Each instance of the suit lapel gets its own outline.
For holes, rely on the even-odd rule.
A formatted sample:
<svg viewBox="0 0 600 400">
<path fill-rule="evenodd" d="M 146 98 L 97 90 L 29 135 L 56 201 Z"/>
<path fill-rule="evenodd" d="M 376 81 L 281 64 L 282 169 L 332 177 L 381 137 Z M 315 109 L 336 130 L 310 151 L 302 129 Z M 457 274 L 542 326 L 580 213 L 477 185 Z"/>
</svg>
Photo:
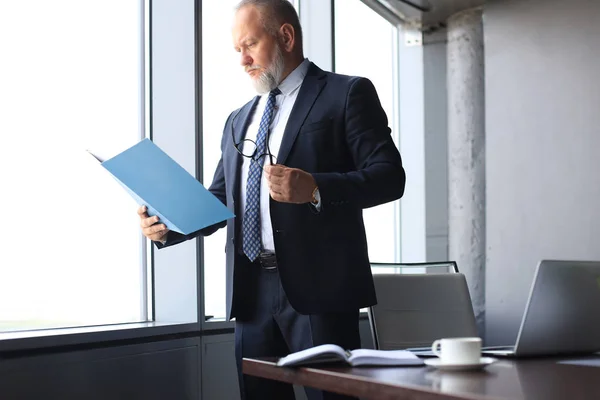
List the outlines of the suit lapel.
<svg viewBox="0 0 600 400">
<path fill-rule="evenodd" d="M 249 103 L 243 108 L 240 111 L 234 118 L 232 122 L 233 136 L 234 136 L 235 144 L 239 144 L 240 148 L 243 148 L 242 141 L 244 138 L 254 112 L 260 98 L 260 96 L 256 96 L 253 101 Z M 233 152 L 233 163 L 231 171 L 232 171 L 234 175 L 233 184 L 230 189 L 234 199 L 238 199 L 239 189 L 239 182 L 241 171 L 241 167 L 242 157 L 232 144 L 231 149 Z"/>
<path fill-rule="evenodd" d="M 277 156 L 277 162 L 280 164 L 285 164 L 287 158 L 292 148 L 301 126 L 306 118 L 318 96 L 326 83 L 326 74 L 315 65 L 312 62 L 302 84 L 297 98 L 285 128 L 283 137 L 279 152 Z"/>
</svg>

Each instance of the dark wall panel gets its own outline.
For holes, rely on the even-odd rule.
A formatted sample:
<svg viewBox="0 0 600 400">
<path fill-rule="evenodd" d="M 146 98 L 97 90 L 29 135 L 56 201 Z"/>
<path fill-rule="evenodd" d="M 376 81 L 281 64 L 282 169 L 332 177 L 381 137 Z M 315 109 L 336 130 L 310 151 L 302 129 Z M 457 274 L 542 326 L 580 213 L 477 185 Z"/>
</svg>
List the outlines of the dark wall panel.
<svg viewBox="0 0 600 400">
<path fill-rule="evenodd" d="M 23 357 L 16 359 L 3 359 L 0 371 L 0 399 L 31 400 L 35 399 L 88 400 L 105 399 L 150 400 L 155 399 L 184 400 L 200 398 L 200 382 L 198 340 L 178 340 L 174 341 L 71 352 Z"/>
</svg>

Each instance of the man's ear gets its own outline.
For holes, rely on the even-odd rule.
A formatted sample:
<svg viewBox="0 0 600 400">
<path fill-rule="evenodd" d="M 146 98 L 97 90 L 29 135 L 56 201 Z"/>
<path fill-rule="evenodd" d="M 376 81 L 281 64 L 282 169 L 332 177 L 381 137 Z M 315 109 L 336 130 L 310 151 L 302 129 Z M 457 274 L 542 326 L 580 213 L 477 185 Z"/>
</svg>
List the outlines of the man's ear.
<svg viewBox="0 0 600 400">
<path fill-rule="evenodd" d="M 282 25 L 279 32 L 282 48 L 285 52 L 292 52 L 295 46 L 295 31 L 292 25 L 288 23 Z"/>
</svg>

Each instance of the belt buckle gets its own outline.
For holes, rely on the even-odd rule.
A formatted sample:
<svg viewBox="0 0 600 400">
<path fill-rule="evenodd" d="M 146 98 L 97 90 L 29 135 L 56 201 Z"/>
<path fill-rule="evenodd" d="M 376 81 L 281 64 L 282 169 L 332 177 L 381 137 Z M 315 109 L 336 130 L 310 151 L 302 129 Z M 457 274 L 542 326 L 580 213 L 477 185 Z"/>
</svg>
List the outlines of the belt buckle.
<svg viewBox="0 0 600 400">
<path fill-rule="evenodd" d="M 260 264 L 263 269 L 269 270 L 273 270 L 277 268 L 277 261 L 275 255 L 275 253 L 271 252 L 264 252 L 259 254 L 258 258 Z"/>
</svg>

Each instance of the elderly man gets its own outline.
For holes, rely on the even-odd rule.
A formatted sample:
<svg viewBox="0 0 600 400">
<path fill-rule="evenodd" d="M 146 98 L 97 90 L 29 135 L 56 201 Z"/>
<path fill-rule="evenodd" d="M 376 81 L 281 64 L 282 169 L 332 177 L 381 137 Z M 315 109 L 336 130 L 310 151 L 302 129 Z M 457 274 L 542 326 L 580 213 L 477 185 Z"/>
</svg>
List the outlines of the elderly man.
<svg viewBox="0 0 600 400">
<path fill-rule="evenodd" d="M 334 343 L 349 349 L 360 348 L 359 309 L 376 303 L 361 210 L 400 198 L 405 186 L 405 175 L 400 155 L 391 138 L 386 116 L 370 80 L 325 72 L 303 57 L 302 32 L 296 11 L 287 0 L 242 0 L 236 9 L 233 31 L 233 43 L 241 62 L 259 95 L 228 117 L 222 137 L 222 154 L 209 190 L 239 216 L 227 222 L 227 308 L 229 317 L 236 319 L 235 338 L 240 387 L 244 399 L 289 399 L 295 396 L 290 385 L 244 376 L 241 371 L 241 357 L 280 356 L 321 344 Z M 226 224 L 210 227 L 187 236 L 167 231 L 165 226 L 142 207 L 139 211 L 143 233 L 161 248 L 201 235 L 209 235 Z M 332 399 L 345 397 L 308 389 L 309 399 Z"/>
</svg>

